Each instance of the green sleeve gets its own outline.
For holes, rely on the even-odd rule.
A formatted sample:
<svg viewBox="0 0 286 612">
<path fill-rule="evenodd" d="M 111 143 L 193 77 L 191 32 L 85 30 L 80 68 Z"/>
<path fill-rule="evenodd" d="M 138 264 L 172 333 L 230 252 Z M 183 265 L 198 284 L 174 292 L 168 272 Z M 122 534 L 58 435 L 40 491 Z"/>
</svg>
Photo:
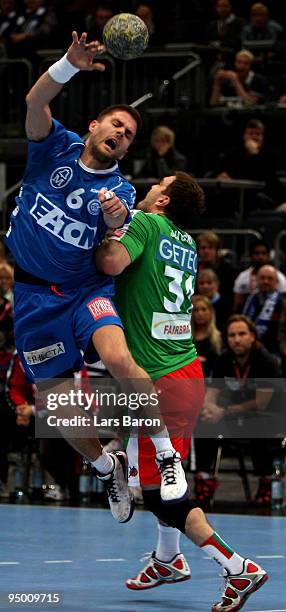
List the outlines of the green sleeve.
<svg viewBox="0 0 286 612">
<path fill-rule="evenodd" d="M 132 262 L 139 258 L 143 252 L 150 234 L 150 220 L 146 214 L 140 211 L 133 216 L 126 232 L 119 241 L 127 250 Z"/>
</svg>

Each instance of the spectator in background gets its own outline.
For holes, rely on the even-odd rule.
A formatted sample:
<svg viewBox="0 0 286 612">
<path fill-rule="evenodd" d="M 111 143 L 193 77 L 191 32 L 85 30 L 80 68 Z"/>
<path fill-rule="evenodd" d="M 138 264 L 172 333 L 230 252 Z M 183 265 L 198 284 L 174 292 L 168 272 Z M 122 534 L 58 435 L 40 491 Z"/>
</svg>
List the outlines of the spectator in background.
<svg viewBox="0 0 286 612">
<path fill-rule="evenodd" d="M 174 145 L 175 141 L 175 132 L 169 127 L 162 125 L 154 128 L 151 134 L 150 142 L 151 146 L 146 156 L 146 161 L 138 176 L 145 177 L 151 177 L 161 179 L 167 176 L 173 175 L 176 170 L 186 170 L 187 162 L 186 157 L 177 150 Z"/>
<path fill-rule="evenodd" d="M 221 256 L 220 246 L 221 247 L 219 235 L 212 231 L 204 231 L 199 234 L 196 240 L 197 244 L 199 264 L 198 265 L 198 271 L 200 272 L 206 268 L 214 270 L 218 277 L 220 285 L 220 290 L 223 296 L 227 299 L 229 303 L 232 302 L 232 295 L 234 280 L 236 276 L 237 270 L 225 257 Z"/>
<path fill-rule="evenodd" d="M 145 3 L 139 3 L 135 11 L 135 15 L 137 15 L 144 22 L 147 27 L 149 34 L 149 45 L 153 45 L 155 41 L 155 27 L 154 16 L 153 11 L 150 5 Z"/>
<path fill-rule="evenodd" d="M 250 245 L 249 252 L 251 265 L 240 273 L 235 280 L 234 287 L 234 304 L 233 308 L 234 312 L 240 312 L 249 294 L 254 294 L 257 290 L 257 283 L 256 279 L 257 273 L 261 266 L 271 264 L 270 248 L 267 242 L 263 240 L 256 240 Z M 286 277 L 280 270 L 276 270 L 278 279 L 278 289 L 282 294 L 286 294 Z"/>
<path fill-rule="evenodd" d="M 17 9 L 15 0 L 0 0 L 0 56 L 7 56 L 6 42 L 10 34 L 14 29 L 16 24 L 17 16 Z"/>
<path fill-rule="evenodd" d="M 76 471 L 76 463 L 79 456 L 69 444 L 62 437 L 41 440 L 39 448 L 37 443 L 37 453 L 40 452 L 40 457 L 43 468 L 48 472 L 47 477 L 50 482 L 46 487 L 44 495 L 44 499 L 54 501 L 63 501 L 66 488 L 68 488 L 72 496 L 75 497 L 75 490 L 77 482 Z M 5 389 L 5 394 L 7 403 L 13 414 L 14 425 L 25 427 L 27 431 L 22 430 L 22 436 L 25 440 L 27 434 L 34 435 L 34 428 L 33 417 L 35 413 L 35 385 L 30 382 L 27 377 L 16 350 L 11 361 L 7 377 Z M 15 428 L 12 432 L 11 441 L 15 435 L 19 434 Z M 61 461 L 64 455 L 66 461 Z"/>
<path fill-rule="evenodd" d="M 241 35 L 242 29 L 245 23 L 245 20 L 236 16 L 233 12 L 230 0 L 216 0 L 215 8 L 218 18 L 206 25 L 206 40 L 212 45 L 218 48 L 222 46 L 234 49 L 239 49 L 241 45 Z"/>
<path fill-rule="evenodd" d="M 99 4 L 95 4 L 94 9 L 86 16 L 85 27 L 88 34 L 88 40 L 98 40 L 102 42 L 103 38 L 103 30 L 105 25 L 110 18 L 114 15 L 114 11 L 111 5 L 107 2 L 100 2 Z"/>
<path fill-rule="evenodd" d="M 56 15 L 46 0 L 24 0 L 25 10 L 17 17 L 15 28 L 10 34 L 9 38 L 8 51 L 10 57 L 24 57 L 35 63 L 38 61 L 37 54 L 37 50 L 46 46 L 48 47 L 53 46 L 53 34 L 57 24 Z"/>
<path fill-rule="evenodd" d="M 269 8 L 264 4 L 259 2 L 252 5 L 250 11 L 250 23 L 245 25 L 242 31 L 241 37 L 242 47 L 246 42 L 270 41 L 274 44 L 279 40 L 283 32 L 283 28 L 281 24 L 273 20 L 269 19 Z"/>
<path fill-rule="evenodd" d="M 273 154 L 269 151 L 265 145 L 265 132 L 264 125 L 260 120 L 252 119 L 246 125 L 241 144 L 237 146 L 228 154 L 224 156 L 220 162 L 220 170 L 216 178 L 223 180 L 236 179 L 245 179 L 265 182 L 265 188 L 262 193 L 264 195 L 259 195 L 254 202 L 255 208 L 273 208 L 284 201 L 285 195 L 283 187 L 278 178 Z"/>
<path fill-rule="evenodd" d="M 254 58 L 253 53 L 244 49 L 235 54 L 234 70 L 227 70 L 220 68 L 215 72 L 213 84 L 210 99 L 210 106 L 218 106 L 229 102 L 233 102 L 234 98 L 244 104 L 259 104 L 264 100 L 265 94 L 265 79 L 260 75 L 256 74 L 252 69 Z"/>
<path fill-rule="evenodd" d="M 269 507 L 271 502 L 271 478 L 273 470 L 273 440 L 259 437 L 264 430 L 258 431 L 258 414 L 261 413 L 261 418 L 264 423 L 264 428 L 271 419 L 267 414 L 275 397 L 273 384 L 270 379 L 280 378 L 281 372 L 276 359 L 259 343 L 255 325 L 243 315 L 232 315 L 227 323 L 227 349 L 217 360 L 213 374 L 213 381 L 207 390 L 205 402 L 201 420 L 206 426 L 204 434 L 208 439 L 196 440 L 197 466 L 202 502 L 209 502 L 214 493 L 217 483 L 211 473 L 216 455 L 218 443 L 216 439 L 219 433 L 230 435 L 233 431 L 232 438 L 240 438 L 245 436 L 245 443 L 249 435 L 249 452 L 251 456 L 255 473 L 259 478 L 258 488 L 255 498 L 255 504 L 259 507 Z"/>
<path fill-rule="evenodd" d="M 11 305 L 13 308 L 13 294 L 14 276 L 14 272 L 12 267 L 8 263 L 4 261 L 5 262 L 0 262 L 0 288 L 2 292 L 3 296 Z"/>
<path fill-rule="evenodd" d="M 208 298 L 200 295 L 194 295 L 192 299 L 193 306 L 191 326 L 192 328 L 192 335 L 197 351 L 198 357 L 202 365 L 204 376 L 208 377 L 212 375 L 213 368 L 217 357 L 220 353 L 222 344 L 221 334 L 216 326 L 215 311 L 213 306 Z"/>
<path fill-rule="evenodd" d="M 263 265 L 258 271 L 256 276 L 257 290 L 258 291 L 248 297 L 243 309 L 243 314 L 253 321 L 256 327 L 258 337 L 261 342 L 267 349 L 271 353 L 280 356 L 279 336 L 280 320 L 283 312 L 283 320 L 285 320 L 285 315 L 286 305 L 283 299 L 282 295 L 278 289 L 278 277 L 276 269 L 270 265 Z"/>
<path fill-rule="evenodd" d="M 200 295 L 208 298 L 214 308 L 217 328 L 222 332 L 224 329 L 226 320 L 230 313 L 230 305 L 227 299 L 220 293 L 219 288 L 220 286 L 218 277 L 214 270 L 206 268 L 197 274 L 197 293 Z"/>
</svg>

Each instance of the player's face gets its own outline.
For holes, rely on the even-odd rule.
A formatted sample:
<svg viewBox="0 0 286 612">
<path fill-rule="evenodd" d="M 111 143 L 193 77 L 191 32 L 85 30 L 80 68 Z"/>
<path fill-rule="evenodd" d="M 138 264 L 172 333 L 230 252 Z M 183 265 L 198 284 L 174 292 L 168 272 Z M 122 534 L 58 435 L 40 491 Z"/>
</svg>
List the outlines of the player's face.
<svg viewBox="0 0 286 612">
<path fill-rule="evenodd" d="M 228 327 L 227 334 L 227 339 L 229 347 L 234 353 L 237 356 L 242 356 L 246 355 L 250 351 L 253 344 L 255 340 L 254 334 L 250 331 L 247 325 L 244 321 L 239 321 L 231 323 Z"/>
<path fill-rule="evenodd" d="M 137 129 L 137 124 L 134 118 L 128 112 L 121 110 L 115 110 L 114 112 L 105 116 L 99 121 L 93 120 L 89 126 L 90 134 L 87 144 L 92 156 L 98 161 L 104 164 L 111 164 L 113 161 L 123 159 L 135 137 Z"/>
<path fill-rule="evenodd" d="M 170 177 L 165 177 L 157 184 L 153 185 L 142 201 L 137 204 L 137 209 L 141 210 L 145 212 L 153 212 L 155 209 L 157 203 L 160 203 L 160 199 L 163 197 L 164 193 L 163 193 L 170 184 L 175 180 L 175 176 L 168 176 Z"/>
</svg>

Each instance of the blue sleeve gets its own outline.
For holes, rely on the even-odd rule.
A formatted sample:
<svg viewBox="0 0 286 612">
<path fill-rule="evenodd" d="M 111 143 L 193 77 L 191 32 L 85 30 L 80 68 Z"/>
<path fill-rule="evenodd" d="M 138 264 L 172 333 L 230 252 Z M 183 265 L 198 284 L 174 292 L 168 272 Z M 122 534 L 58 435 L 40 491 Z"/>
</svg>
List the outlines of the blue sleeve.
<svg viewBox="0 0 286 612">
<path fill-rule="evenodd" d="M 61 153 L 66 153 L 70 147 L 84 146 L 82 139 L 77 134 L 67 130 L 61 123 L 54 119 L 52 121 L 52 128 L 48 136 L 44 139 L 40 141 L 28 141 L 28 158 L 30 163 L 42 164 L 45 159 L 49 158 L 60 157 Z"/>
<path fill-rule="evenodd" d="M 136 191 L 134 187 L 125 179 L 121 187 L 117 190 L 115 192 L 117 196 L 126 208 L 129 214 L 128 214 L 124 223 L 129 223 L 132 218 L 130 212 L 134 207 L 136 200 Z"/>
</svg>

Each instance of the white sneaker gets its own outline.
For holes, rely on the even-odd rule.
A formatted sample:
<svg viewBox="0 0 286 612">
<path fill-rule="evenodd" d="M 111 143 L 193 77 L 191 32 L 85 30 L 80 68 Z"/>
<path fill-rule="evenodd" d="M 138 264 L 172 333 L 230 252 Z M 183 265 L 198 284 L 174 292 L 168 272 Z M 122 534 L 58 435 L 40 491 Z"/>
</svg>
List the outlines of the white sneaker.
<svg viewBox="0 0 286 612">
<path fill-rule="evenodd" d="M 237 612 L 241 610 L 249 596 L 259 589 L 267 581 L 268 577 L 267 573 L 259 565 L 248 559 L 246 559 L 241 573 L 237 575 L 231 575 L 226 572 L 225 579 L 225 584 L 221 601 L 212 606 L 212 612 Z"/>
<path fill-rule="evenodd" d="M 134 501 L 133 496 L 128 487 L 128 461 L 126 453 L 122 451 L 117 451 L 113 453 L 109 453 L 114 462 L 114 468 L 112 472 L 106 475 L 100 474 L 94 467 L 97 477 L 105 484 L 105 489 L 107 494 L 112 515 L 118 522 L 123 523 L 128 522 L 132 517 L 134 510 Z"/>
<path fill-rule="evenodd" d="M 184 555 L 180 553 L 176 555 L 168 562 L 158 560 L 153 552 L 146 566 L 133 578 L 127 580 L 126 583 L 127 588 L 134 590 L 144 590 L 156 587 L 164 584 L 168 584 L 185 581 L 191 578 L 190 569 Z"/>
<path fill-rule="evenodd" d="M 180 453 L 172 450 L 162 451 L 156 454 L 156 459 L 161 475 L 161 486 L 160 490 L 161 498 L 163 503 L 175 503 L 183 500 L 187 498 L 189 494 L 188 487 L 184 471 L 182 466 Z"/>
</svg>

